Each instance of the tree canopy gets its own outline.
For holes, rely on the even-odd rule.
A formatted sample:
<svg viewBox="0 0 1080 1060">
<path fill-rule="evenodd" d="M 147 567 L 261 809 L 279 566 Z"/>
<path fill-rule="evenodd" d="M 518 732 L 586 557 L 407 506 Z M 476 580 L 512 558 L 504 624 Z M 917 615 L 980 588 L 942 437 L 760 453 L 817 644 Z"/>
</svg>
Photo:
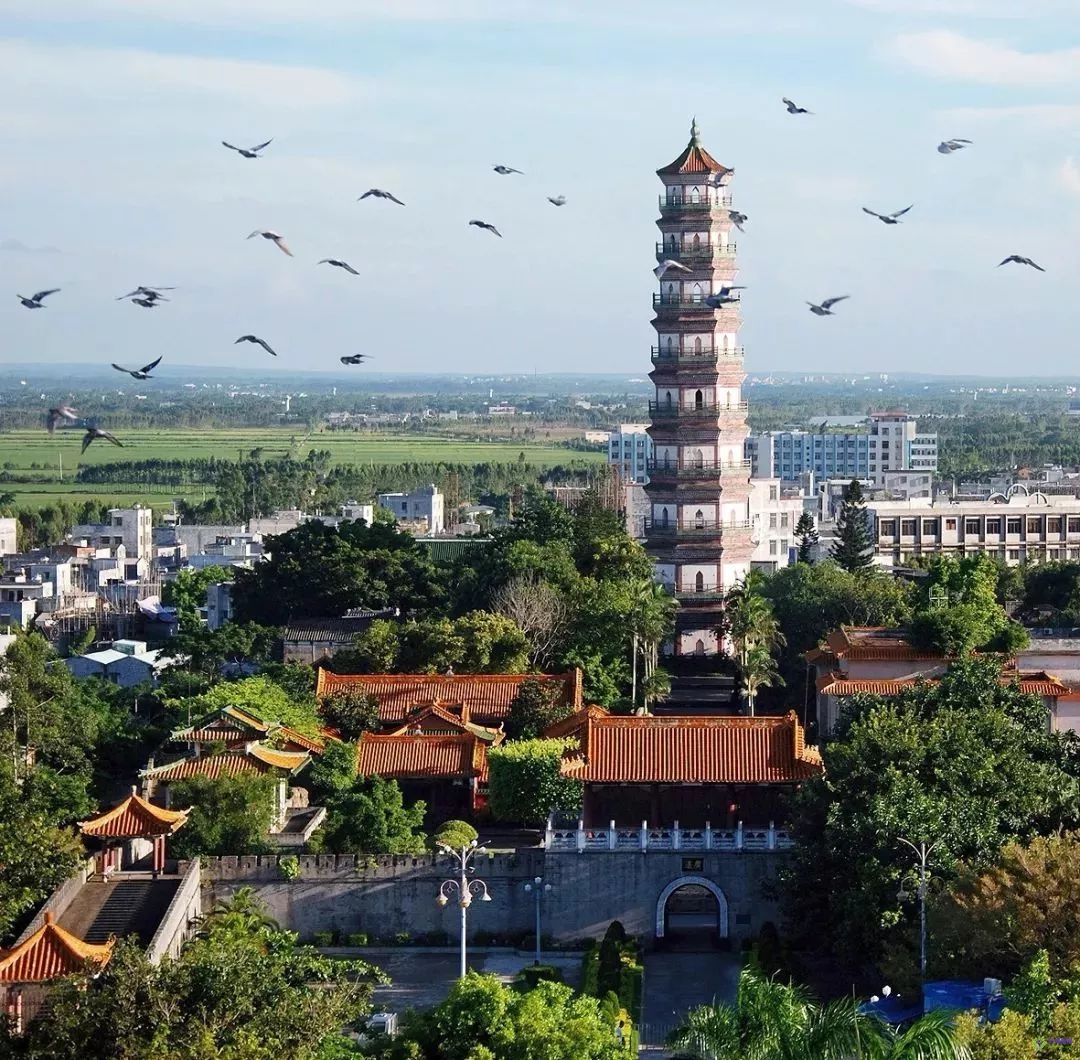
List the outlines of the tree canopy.
<svg viewBox="0 0 1080 1060">
<path fill-rule="evenodd" d="M 552 810 L 576 809 L 581 803 L 581 782 L 561 774 L 562 757 L 570 742 L 556 739 L 532 739 L 509 742 L 488 751 L 489 778 L 489 806 L 494 817 L 502 821 L 534 824 L 543 822 Z"/>
<path fill-rule="evenodd" d="M 873 563 L 873 543 L 871 525 L 861 485 L 857 479 L 853 479 L 844 490 L 842 502 L 836 520 L 835 539 L 830 555 L 834 562 L 844 569 L 852 572 L 869 568 Z"/>
</svg>

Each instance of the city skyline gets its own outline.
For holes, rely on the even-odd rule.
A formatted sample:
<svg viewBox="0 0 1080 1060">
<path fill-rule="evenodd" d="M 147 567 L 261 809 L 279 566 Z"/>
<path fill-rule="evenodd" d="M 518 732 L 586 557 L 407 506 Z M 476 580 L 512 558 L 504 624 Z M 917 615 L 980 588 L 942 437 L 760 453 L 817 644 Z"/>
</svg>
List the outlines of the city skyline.
<svg viewBox="0 0 1080 1060">
<path fill-rule="evenodd" d="M 1079 16 L 1075 4 L 966 0 L 832 0 L 812 19 L 794 1 L 680 19 L 645 6 L 467 2 L 328 3 L 312 14 L 288 2 L 168 5 L 100 0 L 9 18 L 0 48 L 7 148 L 0 163 L 0 190 L 19 208 L 0 224 L 0 274 L 7 289 L 0 363 L 148 361 L 276 370 L 337 368 L 339 355 L 364 352 L 372 372 L 595 372 L 645 376 L 652 330 L 647 313 L 659 167 L 683 149 L 696 114 L 704 147 L 736 173 L 739 207 L 750 216 L 739 242 L 748 371 L 1060 375 L 1073 349 L 1068 277 L 1080 262 L 1080 149 L 1076 149 Z M 143 282 L 178 286 L 170 303 L 148 311 L 114 299 Z M 852 296 L 833 320 L 814 319 L 803 303 L 843 292 Z M 256 226 L 284 233 L 296 259 L 244 237 Z M 42 312 L 26 311 L 12 295 L 61 286 Z M 901 225 L 884 230 L 861 206 L 886 212 L 916 203 Z M 275 139 L 259 160 L 242 159 L 219 143 L 255 144 Z M 231 344 L 247 331 L 263 336 L 281 356 Z M 355 198 L 372 186 L 391 189 L 407 206 Z M 968 150 L 942 157 L 934 147 L 951 136 L 975 140 Z M 1031 255 L 1048 273 L 996 263 L 1011 253 Z M 350 261 L 359 277 L 315 265 L 326 256 Z M 497 224 L 503 240 L 466 227 L 472 217 Z M 779 102 L 785 94 L 816 113 L 791 117 Z M 496 176 L 497 162 L 525 172 Z"/>
</svg>

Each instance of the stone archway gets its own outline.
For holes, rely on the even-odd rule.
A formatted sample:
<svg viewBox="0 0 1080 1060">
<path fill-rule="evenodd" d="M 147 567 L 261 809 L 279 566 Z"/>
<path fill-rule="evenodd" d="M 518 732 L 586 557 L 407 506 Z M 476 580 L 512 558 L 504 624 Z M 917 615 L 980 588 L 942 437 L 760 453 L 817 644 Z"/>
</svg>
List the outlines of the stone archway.
<svg viewBox="0 0 1080 1060">
<path fill-rule="evenodd" d="M 675 892 L 686 886 L 697 886 L 705 888 L 715 898 L 718 908 L 717 935 L 718 939 L 727 939 L 729 927 L 728 922 L 728 906 L 725 894 L 714 882 L 703 876 L 685 875 L 674 880 L 663 889 L 657 901 L 656 912 L 655 935 L 658 940 L 664 938 L 666 931 L 666 909 L 668 901 Z"/>
</svg>

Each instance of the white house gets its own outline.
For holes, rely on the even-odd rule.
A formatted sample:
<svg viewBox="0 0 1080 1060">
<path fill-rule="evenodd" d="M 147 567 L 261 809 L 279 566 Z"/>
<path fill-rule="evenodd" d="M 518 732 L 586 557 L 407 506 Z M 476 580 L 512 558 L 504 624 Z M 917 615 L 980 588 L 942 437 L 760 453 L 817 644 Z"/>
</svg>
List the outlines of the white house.
<svg viewBox="0 0 1080 1060">
<path fill-rule="evenodd" d="M 399 520 L 426 520 L 428 534 L 437 534 L 445 531 L 444 504 L 444 496 L 433 483 L 406 493 L 400 492 L 379 494 L 377 498 L 378 506 L 391 513 Z"/>
<path fill-rule="evenodd" d="M 96 677 L 122 687 L 132 687 L 146 683 L 156 684 L 159 673 L 177 660 L 160 649 L 148 651 L 146 642 L 127 640 L 114 641 L 111 648 L 63 660 L 77 679 Z"/>
</svg>

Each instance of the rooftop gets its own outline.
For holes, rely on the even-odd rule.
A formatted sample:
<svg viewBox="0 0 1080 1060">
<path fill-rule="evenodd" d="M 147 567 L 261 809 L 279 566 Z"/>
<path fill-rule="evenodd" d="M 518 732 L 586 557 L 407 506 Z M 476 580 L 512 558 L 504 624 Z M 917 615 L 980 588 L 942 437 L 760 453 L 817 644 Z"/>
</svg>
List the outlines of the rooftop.
<svg viewBox="0 0 1080 1060">
<path fill-rule="evenodd" d="M 691 137 L 686 148 L 673 162 L 657 171 L 659 176 L 693 173 L 711 174 L 732 172 L 729 168 L 722 165 L 699 144 L 699 131 L 695 118 L 691 130 Z"/>
<path fill-rule="evenodd" d="M 919 684 L 937 684 L 938 678 L 924 678 L 916 676 L 891 679 L 847 679 L 842 674 L 824 674 L 817 680 L 817 691 L 822 694 L 839 697 L 863 694 L 886 697 L 896 695 Z M 1010 685 L 1016 682 L 1021 692 L 1042 697 L 1061 697 L 1071 693 L 1070 687 L 1052 675 L 1042 671 L 1026 672 L 1005 671 L 1000 678 L 1002 685 Z"/>
<path fill-rule="evenodd" d="M 881 661 L 940 660 L 946 657 L 940 652 L 918 648 L 909 641 L 905 630 L 887 627 L 866 627 L 842 626 L 826 635 L 825 645 L 807 653 L 807 661 L 814 662 L 826 658 L 871 661 Z"/>
<path fill-rule="evenodd" d="M 110 960 L 115 938 L 99 945 L 88 943 L 61 927 L 55 922 L 52 913 L 46 912 L 43 925 L 25 940 L 11 949 L 0 951 L 0 983 L 25 983 L 46 981 L 82 971 L 90 964 L 102 967 Z"/>
<path fill-rule="evenodd" d="M 383 735 L 364 733 L 359 741 L 357 760 L 358 773 L 365 776 L 374 775 L 391 779 L 487 779 L 487 742 L 471 733 L 461 733 L 453 735 Z"/>
<path fill-rule="evenodd" d="M 178 811 L 162 808 L 140 797 L 133 787 L 130 795 L 118 805 L 94 818 L 79 824 L 80 831 L 84 837 L 121 839 L 173 834 L 186 822 L 189 810 Z"/>
</svg>

